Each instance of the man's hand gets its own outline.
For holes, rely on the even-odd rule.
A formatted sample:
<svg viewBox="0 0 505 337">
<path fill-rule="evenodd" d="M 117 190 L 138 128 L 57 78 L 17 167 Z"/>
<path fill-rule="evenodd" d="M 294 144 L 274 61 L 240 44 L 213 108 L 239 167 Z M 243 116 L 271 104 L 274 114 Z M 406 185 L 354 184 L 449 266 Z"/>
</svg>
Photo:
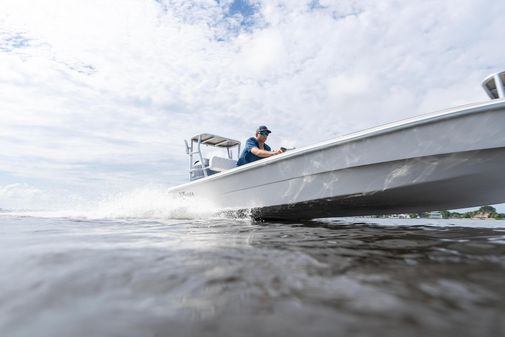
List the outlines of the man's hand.
<svg viewBox="0 0 505 337">
<path fill-rule="evenodd" d="M 265 158 L 268 157 L 282 153 L 284 152 L 281 149 L 270 151 L 259 149 L 256 147 L 255 147 L 251 149 L 251 153 L 259 157 Z"/>
</svg>

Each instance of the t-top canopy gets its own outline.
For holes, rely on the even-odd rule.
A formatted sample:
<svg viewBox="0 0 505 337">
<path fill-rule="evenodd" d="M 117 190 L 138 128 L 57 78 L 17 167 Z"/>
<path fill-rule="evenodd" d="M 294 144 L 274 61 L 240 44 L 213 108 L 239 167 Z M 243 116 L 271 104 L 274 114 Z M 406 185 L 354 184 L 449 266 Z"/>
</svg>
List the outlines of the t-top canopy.
<svg viewBox="0 0 505 337">
<path fill-rule="evenodd" d="M 492 74 L 485 78 L 482 84 L 483 88 L 491 99 L 501 99 L 505 98 L 505 71 L 500 73 Z"/>
<path fill-rule="evenodd" d="M 227 148 L 235 146 L 240 145 L 239 141 L 220 136 L 215 135 L 206 133 L 202 133 L 204 134 L 197 135 L 191 138 L 192 141 L 198 142 L 200 138 L 201 144 L 202 144 L 214 146 L 219 147 Z"/>
</svg>

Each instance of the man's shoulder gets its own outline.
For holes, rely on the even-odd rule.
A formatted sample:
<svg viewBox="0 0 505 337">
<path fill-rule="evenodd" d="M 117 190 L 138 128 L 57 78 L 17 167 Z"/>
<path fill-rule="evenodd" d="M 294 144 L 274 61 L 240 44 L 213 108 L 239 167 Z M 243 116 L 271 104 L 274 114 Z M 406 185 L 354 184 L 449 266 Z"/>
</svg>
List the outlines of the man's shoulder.
<svg viewBox="0 0 505 337">
<path fill-rule="evenodd" d="M 257 146 L 258 144 L 258 143 L 255 137 L 251 137 L 247 139 L 246 142 L 247 145 L 253 145 Z"/>
</svg>

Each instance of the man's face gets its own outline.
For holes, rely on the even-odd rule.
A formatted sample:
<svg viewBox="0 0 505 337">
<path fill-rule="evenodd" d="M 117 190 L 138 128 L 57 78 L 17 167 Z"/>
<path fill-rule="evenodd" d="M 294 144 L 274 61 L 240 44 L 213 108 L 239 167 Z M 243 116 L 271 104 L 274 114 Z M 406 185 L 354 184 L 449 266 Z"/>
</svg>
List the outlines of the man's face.
<svg viewBox="0 0 505 337">
<path fill-rule="evenodd" d="M 268 133 L 266 132 L 260 132 L 257 134 L 258 140 L 259 141 L 264 143 L 265 141 L 266 143 L 266 141 L 268 137 Z"/>
</svg>

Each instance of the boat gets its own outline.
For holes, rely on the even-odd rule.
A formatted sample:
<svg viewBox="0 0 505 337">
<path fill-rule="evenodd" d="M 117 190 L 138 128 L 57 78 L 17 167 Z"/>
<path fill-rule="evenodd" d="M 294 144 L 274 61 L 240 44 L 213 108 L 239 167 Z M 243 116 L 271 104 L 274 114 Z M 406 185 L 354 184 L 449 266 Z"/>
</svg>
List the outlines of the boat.
<svg viewBox="0 0 505 337">
<path fill-rule="evenodd" d="M 190 182 L 169 189 L 169 193 L 194 202 L 206 201 L 219 213 L 246 214 L 256 219 L 287 220 L 303 220 L 317 218 L 411 213 L 471 207 L 505 202 L 505 71 L 487 77 L 482 85 L 491 100 L 448 109 L 395 122 L 339 137 L 313 145 L 295 149 L 241 166 L 236 166 L 241 144 L 236 140 L 207 133 L 196 135 L 186 142 L 186 150 L 190 160 Z M 203 146 L 222 151 L 224 155 L 204 156 Z"/>
</svg>

